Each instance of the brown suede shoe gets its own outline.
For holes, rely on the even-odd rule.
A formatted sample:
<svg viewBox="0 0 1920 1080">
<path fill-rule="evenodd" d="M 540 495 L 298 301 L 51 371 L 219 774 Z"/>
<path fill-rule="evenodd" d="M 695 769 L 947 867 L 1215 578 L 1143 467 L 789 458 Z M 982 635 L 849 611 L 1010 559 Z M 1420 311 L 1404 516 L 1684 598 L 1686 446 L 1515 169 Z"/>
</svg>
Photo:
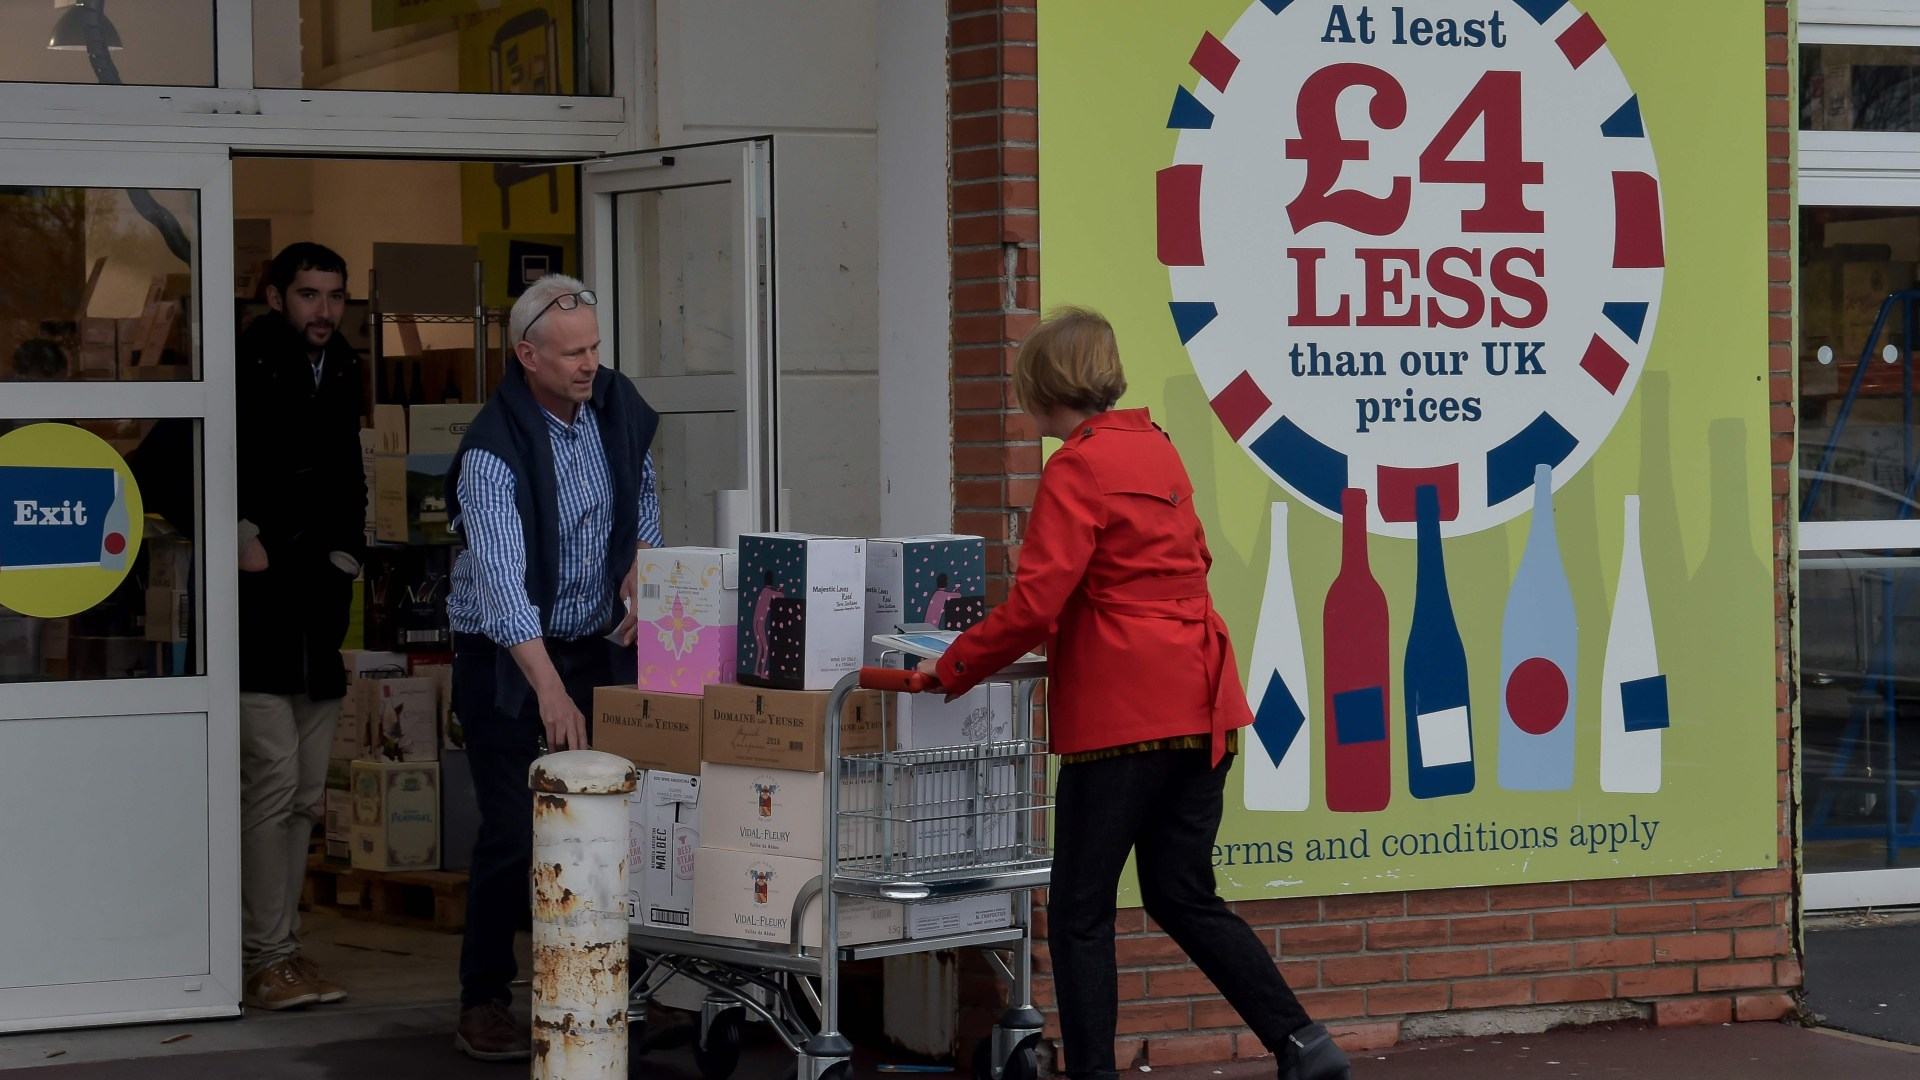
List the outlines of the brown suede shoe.
<svg viewBox="0 0 1920 1080">
<path fill-rule="evenodd" d="M 291 960 L 281 960 L 270 964 L 247 978 L 244 987 L 243 1002 L 248 1008 L 276 1011 L 301 1007 L 319 1001 L 321 996 Z"/>
<path fill-rule="evenodd" d="M 317 1002 L 325 1004 L 336 1003 L 345 999 L 348 995 L 343 988 L 324 977 L 314 962 L 304 956 L 296 955 L 291 961 L 297 970 L 317 994 Z"/>
<path fill-rule="evenodd" d="M 463 1008 L 455 1040 L 456 1048 L 477 1061 L 523 1061 L 531 1058 L 531 1042 L 529 1032 L 522 1028 L 505 1005 L 491 1003 Z"/>
</svg>

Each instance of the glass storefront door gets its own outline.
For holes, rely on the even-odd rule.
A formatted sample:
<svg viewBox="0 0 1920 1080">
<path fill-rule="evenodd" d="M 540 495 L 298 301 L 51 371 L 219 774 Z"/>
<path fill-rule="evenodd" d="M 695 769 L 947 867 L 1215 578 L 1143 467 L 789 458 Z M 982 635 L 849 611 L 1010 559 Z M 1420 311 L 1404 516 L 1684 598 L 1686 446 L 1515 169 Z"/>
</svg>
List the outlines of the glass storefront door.
<svg viewBox="0 0 1920 1080">
<path fill-rule="evenodd" d="M 235 1014 L 240 999 L 234 497 L 232 470 L 205 466 L 233 456 L 232 320 L 207 316 L 206 298 L 232 279 L 230 167 L 226 155 L 41 147 L 0 156 L 0 421 L 0 784 L 11 812 L 0 816 L 0 912 L 0 1031 Z"/>
<path fill-rule="evenodd" d="M 1799 461 L 1801 696 L 1803 732 L 1803 819 L 1809 907 L 1855 907 L 1920 902 L 1920 411 L 1920 382 L 1913 367 L 1920 356 L 1920 208 L 1901 206 L 1803 206 L 1800 221 Z"/>
</svg>

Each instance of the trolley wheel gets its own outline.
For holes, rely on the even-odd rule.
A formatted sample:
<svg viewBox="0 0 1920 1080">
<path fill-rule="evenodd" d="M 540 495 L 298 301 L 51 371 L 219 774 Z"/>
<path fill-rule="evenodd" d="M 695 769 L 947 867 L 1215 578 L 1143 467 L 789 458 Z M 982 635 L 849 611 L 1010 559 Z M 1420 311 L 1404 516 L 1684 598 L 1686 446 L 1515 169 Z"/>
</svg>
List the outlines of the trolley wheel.
<svg viewBox="0 0 1920 1080">
<path fill-rule="evenodd" d="M 1009 1060 L 1003 1064 L 999 1080 L 1037 1080 L 1039 1073 L 1037 1047 L 1037 1037 L 1030 1037 L 1018 1046 Z M 994 1080 L 994 1057 L 992 1036 L 980 1040 L 976 1047 L 973 1066 L 974 1080 Z"/>
<path fill-rule="evenodd" d="M 852 1080 L 852 1064 L 848 1061 L 842 1061 L 829 1068 L 823 1075 L 822 1080 Z"/>
<path fill-rule="evenodd" d="M 727 1080 L 735 1071 L 740 1061 L 742 1042 L 743 1012 L 739 1009 L 727 1009 L 717 1016 L 703 1038 L 697 1041 L 694 1048 L 695 1062 L 704 1080 Z"/>
</svg>

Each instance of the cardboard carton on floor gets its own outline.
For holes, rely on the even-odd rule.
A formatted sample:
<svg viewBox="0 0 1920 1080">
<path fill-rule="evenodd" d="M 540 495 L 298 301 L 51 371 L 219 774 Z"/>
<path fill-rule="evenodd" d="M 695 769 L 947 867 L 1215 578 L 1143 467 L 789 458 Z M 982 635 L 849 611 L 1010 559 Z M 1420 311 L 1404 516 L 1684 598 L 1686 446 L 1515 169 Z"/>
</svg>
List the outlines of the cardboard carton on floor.
<svg viewBox="0 0 1920 1080">
<path fill-rule="evenodd" d="M 941 901 L 924 901 L 905 905 L 906 937 L 915 940 L 1009 928 L 1013 924 L 1012 896 L 1006 893 L 967 896 Z"/>
<path fill-rule="evenodd" d="M 659 769 L 686 775 L 699 775 L 701 768 L 703 700 L 701 696 L 640 690 L 629 687 L 602 687 L 594 689 L 593 749 L 625 757 L 641 770 Z"/>
<path fill-rule="evenodd" d="M 692 926 L 697 850 L 700 843 L 701 777 L 660 770 L 648 770 L 629 801 L 629 839 L 627 911 L 630 923 L 685 931 Z"/>
<path fill-rule="evenodd" d="M 383 871 L 439 869 L 441 860 L 439 763 L 435 762 L 392 762 L 354 761 L 351 766 L 353 813 L 351 829 L 351 865 L 356 869 Z"/>
<path fill-rule="evenodd" d="M 822 865 L 818 861 L 702 847 L 697 854 L 693 929 L 696 934 L 786 944 L 791 942 L 794 901 L 802 888 L 821 874 Z M 838 908 L 837 943 L 842 947 L 901 939 L 904 932 L 904 914 L 899 904 L 865 900 L 843 899 Z M 824 906 L 816 899 L 802 916 L 801 944 L 807 947 L 821 947 Z"/>
<path fill-rule="evenodd" d="M 640 689 L 699 695 L 705 685 L 735 681 L 737 669 L 738 619 L 738 555 L 731 549 L 684 547 L 640 550 L 636 564 L 638 599 L 635 607 L 638 684 Z"/>
<path fill-rule="evenodd" d="M 407 409 L 407 441 L 403 451 L 408 454 L 457 454 L 462 438 L 482 408 L 477 404 L 451 404 L 417 404 Z"/>
<path fill-rule="evenodd" d="M 871 640 L 875 634 L 894 634 L 902 625 L 927 624 L 946 630 L 966 630 L 983 618 L 986 612 L 984 542 L 981 537 L 946 534 L 869 540 L 867 551 L 865 626 L 865 663 L 876 666 L 882 662 L 882 648 Z"/>
<path fill-rule="evenodd" d="M 347 678 L 347 687 L 336 723 L 330 758 L 351 760 L 368 756 L 376 746 L 375 731 L 378 719 L 377 683 L 383 679 L 404 676 L 407 672 L 407 658 L 401 653 L 363 650 L 343 650 L 341 655 Z"/>
<path fill-rule="evenodd" d="M 745 767 L 707 762 L 702 773 L 702 844 L 707 847 L 809 859 L 822 859 L 826 773 Z M 877 815 L 862 817 L 843 814 L 837 825 L 838 848 L 841 859 L 865 858 L 881 852 L 884 833 Z M 880 794 L 877 766 L 842 772 L 840 782 L 841 810 L 877 811 Z M 905 853 L 909 834 L 904 818 L 895 832 L 894 852 Z"/>
<path fill-rule="evenodd" d="M 864 540 L 797 533 L 744 534 L 740 541 L 738 607 L 738 673 L 741 682 L 768 687 L 799 690 L 829 690 L 844 675 L 857 669 L 864 658 L 866 545 Z"/>
<path fill-rule="evenodd" d="M 771 690 L 739 684 L 708 686 L 704 696 L 702 728 L 702 761 L 742 766 L 820 772 L 825 766 L 828 692 Z M 860 691 L 850 694 L 839 724 L 841 754 L 876 753 L 886 748 L 878 692 Z"/>
<path fill-rule="evenodd" d="M 440 743 L 438 685 L 433 678 L 404 677 L 378 680 L 376 684 L 378 728 L 369 755 L 376 760 L 410 762 L 438 760 Z"/>
</svg>

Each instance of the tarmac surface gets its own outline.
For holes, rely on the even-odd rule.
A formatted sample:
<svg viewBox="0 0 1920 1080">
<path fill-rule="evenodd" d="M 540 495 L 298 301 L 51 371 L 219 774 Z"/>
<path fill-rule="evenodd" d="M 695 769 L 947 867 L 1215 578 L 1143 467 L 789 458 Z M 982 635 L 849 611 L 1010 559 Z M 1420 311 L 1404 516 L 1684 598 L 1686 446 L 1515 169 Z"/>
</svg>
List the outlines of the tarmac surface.
<svg viewBox="0 0 1920 1080">
<path fill-rule="evenodd" d="M 1805 965 L 1807 1008 L 1827 1027 L 1902 1043 L 1920 1045 L 1920 916 L 1864 915 L 1822 919 L 1809 927 Z"/>
</svg>

